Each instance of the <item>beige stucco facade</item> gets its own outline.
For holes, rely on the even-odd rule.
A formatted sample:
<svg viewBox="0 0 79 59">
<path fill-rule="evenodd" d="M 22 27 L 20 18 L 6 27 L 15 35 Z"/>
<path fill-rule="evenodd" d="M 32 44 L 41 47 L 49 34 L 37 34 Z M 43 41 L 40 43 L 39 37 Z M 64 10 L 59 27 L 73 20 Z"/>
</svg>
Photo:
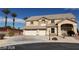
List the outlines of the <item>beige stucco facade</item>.
<svg viewBox="0 0 79 59">
<path fill-rule="evenodd" d="M 62 36 L 63 30 L 64 27 L 61 29 L 61 27 L 62 25 L 66 25 L 67 24 L 68 25 L 69 24 L 69 25 L 72 25 L 72 28 L 70 29 L 75 32 L 76 35 L 77 34 L 77 23 L 76 23 L 76 19 L 74 17 L 73 14 L 64 14 L 64 16 L 63 16 L 63 14 L 58 14 L 60 18 L 58 18 L 58 16 L 56 15 L 54 16 L 54 15 L 51 15 L 51 17 L 48 15 L 49 17 L 47 18 L 47 16 L 41 16 L 41 17 L 39 16 L 37 17 L 37 16 L 31 17 L 31 20 L 29 20 L 29 17 L 26 22 L 25 30 L 23 32 L 24 35 L 43 35 L 46 36 L 46 35 L 49 35 L 49 34 L 53 36 L 54 35 Z M 54 17 L 55 19 L 52 19 Z M 68 29 L 69 29 L 69 26 L 68 26 Z M 33 18 L 36 17 L 35 19 Z M 60 15 L 62 16 L 60 17 Z M 69 16 L 71 17 L 69 18 Z M 56 16 L 57 18 L 55 18 Z M 66 28 L 67 28 L 67 25 Z M 68 15 L 68 16 L 67 15 Z M 66 17 L 67 16 L 67 17 Z M 39 17 L 40 17 L 40 18 Z M 52 17 L 52 18 L 51 18 Z M 64 17 L 64 18 L 63 18 Z M 68 17 L 68 18 L 67 17 Z"/>
</svg>

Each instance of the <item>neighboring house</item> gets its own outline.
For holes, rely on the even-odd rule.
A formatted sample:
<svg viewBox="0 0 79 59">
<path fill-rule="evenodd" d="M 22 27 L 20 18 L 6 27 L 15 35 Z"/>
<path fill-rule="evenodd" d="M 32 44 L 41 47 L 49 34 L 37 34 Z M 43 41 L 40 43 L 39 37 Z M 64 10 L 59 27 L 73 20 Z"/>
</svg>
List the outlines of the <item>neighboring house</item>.
<svg viewBox="0 0 79 59">
<path fill-rule="evenodd" d="M 23 30 L 23 34 L 26 35 L 45 35 L 43 36 L 47 35 L 51 34 L 49 35 L 55 35 L 62 36 L 62 33 L 65 31 L 66 32 L 70 30 L 74 31 L 76 35 L 77 33 L 77 26 L 76 17 L 71 13 L 67 13 L 65 14 L 60 14 L 48 15 L 36 16 L 28 17 L 30 18 L 26 19 L 26 23 L 25 30 Z"/>
<path fill-rule="evenodd" d="M 7 34 L 7 30 L 8 32 L 7 28 L 1 27 L 0 28 L 0 34 Z"/>
<path fill-rule="evenodd" d="M 9 31 L 13 31 L 15 35 L 19 35 L 22 34 L 23 31 L 19 29 L 14 29 L 6 27 L 0 27 L 0 34 L 6 34 L 6 36 Z"/>
<path fill-rule="evenodd" d="M 23 30 L 19 29 L 9 29 L 9 31 L 13 31 L 15 35 L 22 35 L 23 34 Z"/>
</svg>

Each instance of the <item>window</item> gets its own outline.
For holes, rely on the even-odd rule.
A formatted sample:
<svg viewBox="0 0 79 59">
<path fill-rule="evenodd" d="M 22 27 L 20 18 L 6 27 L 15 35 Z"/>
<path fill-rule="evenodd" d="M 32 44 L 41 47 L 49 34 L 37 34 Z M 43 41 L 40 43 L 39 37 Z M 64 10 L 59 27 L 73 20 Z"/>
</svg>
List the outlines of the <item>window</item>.
<svg viewBox="0 0 79 59">
<path fill-rule="evenodd" d="M 73 26 L 72 24 L 64 24 L 62 25 L 61 26 L 61 30 L 67 31 L 72 30 Z"/>
<path fill-rule="evenodd" d="M 45 22 L 45 20 L 43 19 L 41 20 Z"/>
<path fill-rule="evenodd" d="M 51 23 L 54 23 L 54 19 L 53 20 L 52 18 Z"/>
<path fill-rule="evenodd" d="M 45 22 L 45 17 L 42 17 L 42 22 Z"/>
<path fill-rule="evenodd" d="M 54 28 L 51 28 L 51 33 L 54 33 Z"/>
<path fill-rule="evenodd" d="M 45 22 L 45 20 L 46 19 L 42 18 L 42 22 Z"/>
<path fill-rule="evenodd" d="M 33 21 L 31 21 L 31 24 L 33 24 Z"/>
</svg>

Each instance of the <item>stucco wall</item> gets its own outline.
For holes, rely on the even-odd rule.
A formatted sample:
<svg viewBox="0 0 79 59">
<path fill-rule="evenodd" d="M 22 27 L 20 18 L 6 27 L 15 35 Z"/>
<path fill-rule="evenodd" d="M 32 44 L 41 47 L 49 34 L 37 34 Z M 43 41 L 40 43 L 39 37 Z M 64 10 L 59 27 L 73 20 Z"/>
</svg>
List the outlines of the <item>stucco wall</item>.
<svg viewBox="0 0 79 59">
<path fill-rule="evenodd" d="M 55 19 L 55 24 L 59 22 L 60 21 L 62 20 L 58 19 L 56 21 Z"/>
<path fill-rule="evenodd" d="M 47 24 L 51 24 L 51 20 L 47 20 L 46 18 L 44 23 L 41 19 L 38 21 L 33 21 L 33 24 L 31 24 L 31 21 L 26 22 L 26 26 L 46 26 Z"/>
<path fill-rule="evenodd" d="M 33 21 L 33 24 L 30 23 L 30 21 L 26 22 L 26 26 L 45 26 L 51 24 L 51 20 L 47 20 L 46 18 L 44 23 L 41 18 L 39 21 Z M 62 20 L 55 20 L 55 24 L 60 21 Z"/>
</svg>

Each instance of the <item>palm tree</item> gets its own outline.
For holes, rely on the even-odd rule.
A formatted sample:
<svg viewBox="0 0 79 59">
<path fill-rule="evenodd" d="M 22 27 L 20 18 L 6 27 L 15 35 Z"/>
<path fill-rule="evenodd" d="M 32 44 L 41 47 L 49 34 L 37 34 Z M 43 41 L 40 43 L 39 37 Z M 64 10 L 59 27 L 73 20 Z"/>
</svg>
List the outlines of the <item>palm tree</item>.
<svg viewBox="0 0 79 59">
<path fill-rule="evenodd" d="M 15 17 L 17 17 L 16 13 L 12 13 L 13 21 L 13 28 L 15 28 Z"/>
<path fill-rule="evenodd" d="M 28 17 L 23 18 L 24 22 L 25 21 L 24 25 L 26 25 L 26 19 L 28 19 Z"/>
<path fill-rule="evenodd" d="M 7 15 L 11 12 L 7 9 L 9 8 L 6 8 L 1 11 L 5 14 L 5 27 L 7 27 Z"/>
<path fill-rule="evenodd" d="M 25 20 L 29 17 L 24 17 L 26 18 L 22 18 Z"/>
</svg>

